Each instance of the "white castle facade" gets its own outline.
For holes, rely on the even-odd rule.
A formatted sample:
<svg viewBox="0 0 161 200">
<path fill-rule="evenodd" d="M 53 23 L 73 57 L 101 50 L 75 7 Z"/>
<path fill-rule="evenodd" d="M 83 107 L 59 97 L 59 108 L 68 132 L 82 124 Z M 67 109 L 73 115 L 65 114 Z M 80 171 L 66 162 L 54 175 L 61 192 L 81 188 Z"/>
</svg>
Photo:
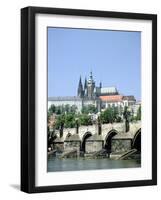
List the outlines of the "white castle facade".
<svg viewBox="0 0 161 200">
<path fill-rule="evenodd" d="M 67 105 L 67 104 L 71 106 L 74 105 L 77 107 L 77 111 L 81 113 L 83 106 L 92 105 L 94 105 L 98 110 L 99 111 L 103 110 L 109 107 L 117 107 L 121 109 L 122 109 L 126 106 L 132 109 L 134 113 L 135 116 L 140 105 L 140 102 L 136 102 L 136 98 L 132 95 L 128 96 L 120 95 L 116 87 L 102 87 L 102 83 L 100 82 L 99 86 L 96 86 L 93 77 L 92 72 L 90 72 L 89 80 L 85 79 L 84 85 L 83 87 L 82 81 L 80 76 L 80 78 L 77 91 L 77 96 L 74 96 L 48 97 L 48 108 L 53 104 L 56 106 Z"/>
</svg>

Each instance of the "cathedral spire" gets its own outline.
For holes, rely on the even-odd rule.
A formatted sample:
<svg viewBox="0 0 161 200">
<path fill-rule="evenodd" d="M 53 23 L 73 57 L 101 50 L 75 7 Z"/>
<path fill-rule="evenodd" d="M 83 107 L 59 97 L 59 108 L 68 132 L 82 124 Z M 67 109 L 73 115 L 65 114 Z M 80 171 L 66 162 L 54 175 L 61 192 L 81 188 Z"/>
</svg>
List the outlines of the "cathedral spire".
<svg viewBox="0 0 161 200">
<path fill-rule="evenodd" d="M 84 96 L 83 95 L 83 87 L 82 83 L 81 76 L 80 77 L 78 87 L 77 95 L 80 97 Z"/>
<path fill-rule="evenodd" d="M 87 80 L 85 76 L 84 88 L 84 90 L 87 89 Z"/>
<path fill-rule="evenodd" d="M 100 80 L 100 88 L 102 88 L 102 82 Z"/>
<path fill-rule="evenodd" d="M 94 83 L 92 71 L 91 69 L 88 81 L 88 83 L 92 83 L 90 84 Z"/>
<path fill-rule="evenodd" d="M 84 89 L 84 96 L 87 96 L 87 80 L 85 76 Z"/>
<path fill-rule="evenodd" d="M 90 72 L 90 79 L 92 80 L 93 79 L 92 70 Z"/>
<path fill-rule="evenodd" d="M 81 77 L 80 75 L 79 84 L 80 86 L 82 84 Z"/>
</svg>

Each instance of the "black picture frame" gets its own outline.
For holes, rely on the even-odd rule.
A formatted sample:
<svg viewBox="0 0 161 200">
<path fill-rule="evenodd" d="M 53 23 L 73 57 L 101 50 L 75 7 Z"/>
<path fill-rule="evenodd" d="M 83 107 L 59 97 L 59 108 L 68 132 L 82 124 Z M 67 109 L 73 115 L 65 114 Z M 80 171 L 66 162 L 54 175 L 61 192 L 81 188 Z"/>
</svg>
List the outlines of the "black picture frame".
<svg viewBox="0 0 161 200">
<path fill-rule="evenodd" d="M 33 7 L 27 7 L 21 9 L 21 190 L 28 193 L 47 192 L 53 192 L 75 190 L 99 189 L 106 188 L 128 187 L 135 186 L 140 186 L 157 185 L 157 15 L 152 14 L 129 13 L 104 11 L 88 10 L 65 9 L 57 8 Z M 39 187 L 35 186 L 35 171 L 36 173 L 35 164 L 35 109 L 35 94 L 36 90 L 35 85 L 35 30 L 35 14 L 53 14 L 66 15 L 90 17 L 117 18 L 127 19 L 148 20 L 152 20 L 152 179 L 148 180 L 129 181 L 113 182 L 90 183 L 88 184 L 61 185 L 57 186 L 43 186 Z"/>
</svg>

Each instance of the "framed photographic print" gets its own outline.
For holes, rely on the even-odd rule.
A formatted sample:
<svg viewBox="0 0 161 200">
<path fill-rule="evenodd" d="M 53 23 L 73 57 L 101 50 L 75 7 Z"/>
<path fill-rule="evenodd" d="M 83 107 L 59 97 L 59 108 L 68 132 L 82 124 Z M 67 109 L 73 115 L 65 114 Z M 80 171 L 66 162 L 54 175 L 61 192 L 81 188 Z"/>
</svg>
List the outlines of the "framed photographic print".
<svg viewBox="0 0 161 200">
<path fill-rule="evenodd" d="M 157 16 L 153 14 L 143 14 L 102 11 L 33 7 L 29 7 L 21 9 L 21 190 L 29 193 L 42 192 L 109 188 L 153 185 L 157 185 Z"/>
</svg>

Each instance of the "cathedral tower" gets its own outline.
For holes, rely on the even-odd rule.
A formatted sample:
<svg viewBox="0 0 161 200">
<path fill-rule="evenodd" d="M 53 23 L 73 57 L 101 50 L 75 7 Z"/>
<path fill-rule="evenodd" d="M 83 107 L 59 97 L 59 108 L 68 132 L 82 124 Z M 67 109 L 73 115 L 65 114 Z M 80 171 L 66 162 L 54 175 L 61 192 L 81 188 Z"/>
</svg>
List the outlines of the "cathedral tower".
<svg viewBox="0 0 161 200">
<path fill-rule="evenodd" d="M 78 86 L 77 95 L 78 96 L 82 98 L 84 93 L 83 88 L 83 87 L 81 79 L 81 75 L 80 78 Z"/>
<path fill-rule="evenodd" d="M 92 72 L 91 70 L 90 75 L 90 76 L 87 83 L 87 94 L 88 98 L 90 98 L 94 97 L 95 81 L 94 83 Z"/>
<path fill-rule="evenodd" d="M 99 87 L 102 88 L 102 83 L 101 81 Z"/>
<path fill-rule="evenodd" d="M 87 96 L 87 79 L 85 77 L 84 88 L 84 96 Z"/>
</svg>

